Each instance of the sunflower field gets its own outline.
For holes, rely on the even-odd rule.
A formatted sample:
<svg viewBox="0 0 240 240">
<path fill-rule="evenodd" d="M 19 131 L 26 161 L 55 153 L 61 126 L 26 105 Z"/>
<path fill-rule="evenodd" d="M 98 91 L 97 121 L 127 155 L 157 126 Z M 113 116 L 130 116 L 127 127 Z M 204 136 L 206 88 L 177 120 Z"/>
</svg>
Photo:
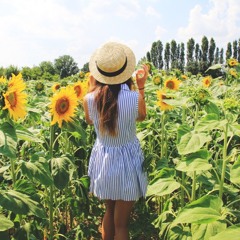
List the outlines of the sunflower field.
<svg viewBox="0 0 240 240">
<path fill-rule="evenodd" d="M 137 123 L 137 132 L 145 157 L 144 167 L 148 174 L 149 184 L 146 198 L 138 201 L 132 214 L 129 227 L 132 240 L 148 239 L 179 240 L 239 240 L 240 232 L 240 93 L 240 63 L 235 59 L 229 59 L 226 64 L 213 65 L 207 70 L 205 75 L 184 73 L 177 69 L 168 72 L 154 68 L 152 63 L 147 62 L 150 74 L 147 81 L 145 97 L 148 114 L 146 121 Z M 70 80 L 55 82 L 44 80 L 23 80 L 21 73 L 8 79 L 0 76 L 0 240 L 41 240 L 66 239 L 71 240 L 100 239 L 101 221 L 104 211 L 104 205 L 93 196 L 88 194 L 89 180 L 87 176 L 88 161 L 95 138 L 94 128 L 85 124 L 82 102 L 83 96 L 87 93 L 89 73 L 80 72 Z M 213 77 L 216 71 L 221 74 L 217 77 Z"/>
</svg>

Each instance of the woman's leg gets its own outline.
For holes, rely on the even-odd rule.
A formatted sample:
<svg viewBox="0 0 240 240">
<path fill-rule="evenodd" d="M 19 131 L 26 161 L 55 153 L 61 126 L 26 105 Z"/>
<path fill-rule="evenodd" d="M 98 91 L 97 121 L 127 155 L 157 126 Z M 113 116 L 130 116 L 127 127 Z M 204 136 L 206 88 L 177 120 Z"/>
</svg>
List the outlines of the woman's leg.
<svg viewBox="0 0 240 240">
<path fill-rule="evenodd" d="M 103 219 L 102 226 L 102 239 L 105 240 L 114 240 L 114 236 L 115 232 L 114 227 L 114 216 L 115 202 L 117 201 L 110 200 L 106 200 L 105 203 L 106 207 L 106 211 Z"/>
<path fill-rule="evenodd" d="M 115 236 L 114 240 L 129 240 L 128 224 L 130 215 L 134 204 L 134 201 L 127 201 L 117 200 L 115 204 L 114 217 L 115 232 Z"/>
</svg>

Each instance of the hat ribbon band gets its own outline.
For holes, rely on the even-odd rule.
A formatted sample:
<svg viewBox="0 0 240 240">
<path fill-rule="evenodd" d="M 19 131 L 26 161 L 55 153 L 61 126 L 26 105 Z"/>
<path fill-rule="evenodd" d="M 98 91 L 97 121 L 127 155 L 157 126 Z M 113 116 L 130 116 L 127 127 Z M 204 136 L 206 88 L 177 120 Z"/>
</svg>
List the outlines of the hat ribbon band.
<svg viewBox="0 0 240 240">
<path fill-rule="evenodd" d="M 126 68 L 127 64 L 127 57 L 126 60 L 123 66 L 118 70 L 114 72 L 106 72 L 99 68 L 96 61 L 96 65 L 99 72 L 103 75 L 107 77 L 113 77 L 117 76 L 123 72 Z"/>
</svg>

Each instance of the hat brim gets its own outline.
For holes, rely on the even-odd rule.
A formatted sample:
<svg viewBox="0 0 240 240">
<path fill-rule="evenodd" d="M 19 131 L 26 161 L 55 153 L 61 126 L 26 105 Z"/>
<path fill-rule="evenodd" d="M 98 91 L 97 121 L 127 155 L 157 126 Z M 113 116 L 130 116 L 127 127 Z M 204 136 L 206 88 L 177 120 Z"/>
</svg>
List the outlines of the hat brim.
<svg viewBox="0 0 240 240">
<path fill-rule="evenodd" d="M 111 85 L 120 84 L 128 80 L 133 74 L 135 70 L 136 62 L 135 56 L 133 52 L 130 48 L 123 44 L 118 43 L 116 43 L 122 47 L 125 53 L 127 60 L 127 65 L 124 71 L 118 75 L 117 76 L 109 77 L 101 74 L 98 69 L 96 64 L 97 60 L 98 53 L 99 49 L 95 51 L 93 55 L 91 57 L 89 63 L 89 68 L 90 72 L 97 81 L 106 84 Z"/>
</svg>

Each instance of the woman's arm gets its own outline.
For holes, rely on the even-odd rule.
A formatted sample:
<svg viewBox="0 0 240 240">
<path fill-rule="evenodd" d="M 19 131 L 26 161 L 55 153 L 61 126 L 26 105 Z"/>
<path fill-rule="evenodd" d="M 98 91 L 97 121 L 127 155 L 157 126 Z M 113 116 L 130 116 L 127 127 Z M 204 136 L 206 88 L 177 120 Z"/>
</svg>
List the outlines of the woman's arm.
<svg viewBox="0 0 240 240">
<path fill-rule="evenodd" d="M 138 87 L 139 92 L 138 107 L 138 116 L 137 121 L 143 121 L 146 117 L 146 105 L 144 97 L 144 88 L 146 80 L 148 76 L 148 67 L 145 65 L 143 65 L 143 69 L 139 70 L 139 74 L 138 71 L 136 75 L 136 80 Z"/>
<path fill-rule="evenodd" d="M 83 102 L 83 106 L 85 115 L 85 119 L 88 124 L 92 125 L 93 123 L 89 116 L 88 106 L 86 97 L 84 97 Z"/>
</svg>

